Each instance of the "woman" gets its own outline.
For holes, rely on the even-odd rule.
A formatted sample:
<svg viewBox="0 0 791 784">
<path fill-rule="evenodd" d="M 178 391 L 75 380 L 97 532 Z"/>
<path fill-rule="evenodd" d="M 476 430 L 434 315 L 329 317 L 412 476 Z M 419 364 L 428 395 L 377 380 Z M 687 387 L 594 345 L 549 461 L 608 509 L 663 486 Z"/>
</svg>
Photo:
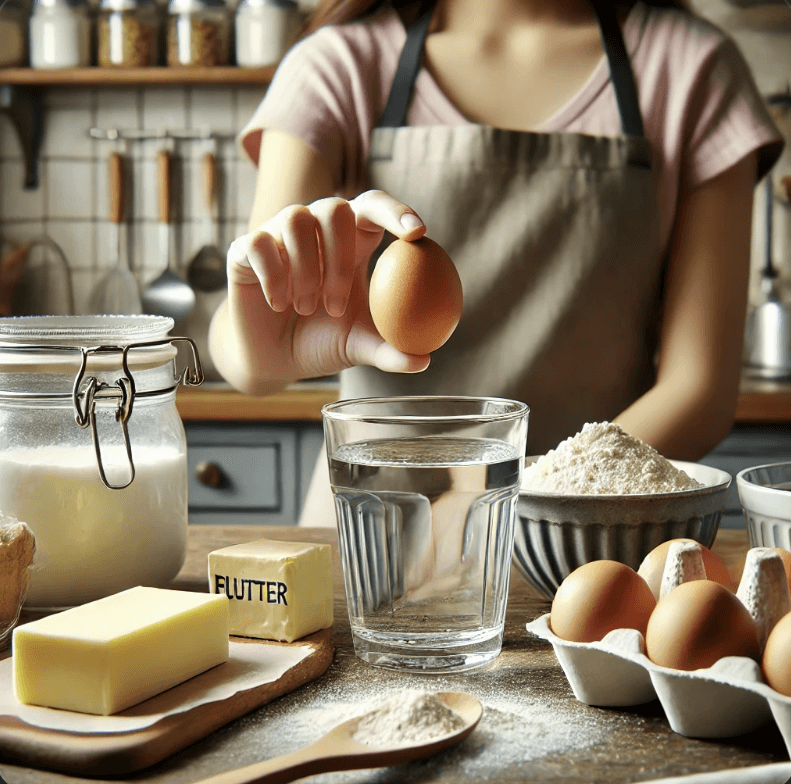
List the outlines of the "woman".
<svg viewBox="0 0 791 784">
<path fill-rule="evenodd" d="M 738 386 L 748 276 L 753 187 L 779 156 L 783 143 L 733 42 L 714 27 L 670 3 L 617 5 L 585 0 L 443 0 L 420 4 L 331 1 L 320 5 L 309 34 L 285 59 L 241 141 L 260 169 L 249 234 L 235 241 L 229 253 L 229 297 L 213 320 L 210 340 L 215 364 L 229 381 L 247 394 L 270 394 L 295 379 L 342 372 L 342 397 L 423 393 L 488 394 L 522 399 L 531 406 L 528 452 L 541 454 L 591 421 L 613 420 L 669 457 L 695 460 L 715 446 L 731 429 Z M 367 308 L 365 273 L 385 230 L 408 241 L 426 233 L 446 249 L 460 271 L 465 295 L 464 315 L 452 339 L 430 357 L 403 355 L 377 335 Z M 302 521 L 333 524 L 326 475 L 316 475 Z"/>
</svg>

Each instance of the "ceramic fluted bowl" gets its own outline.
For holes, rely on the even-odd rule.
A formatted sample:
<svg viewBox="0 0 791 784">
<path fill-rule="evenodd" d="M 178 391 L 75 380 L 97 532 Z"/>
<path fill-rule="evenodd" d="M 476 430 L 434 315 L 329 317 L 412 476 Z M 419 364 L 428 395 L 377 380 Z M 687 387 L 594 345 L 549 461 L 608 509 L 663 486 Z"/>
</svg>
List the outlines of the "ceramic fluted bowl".
<svg viewBox="0 0 791 784">
<path fill-rule="evenodd" d="M 749 539 L 751 547 L 777 547 L 791 551 L 791 462 L 786 462 L 747 468 L 739 472 L 736 477 L 737 489 L 746 520 Z"/>
<path fill-rule="evenodd" d="M 649 552 L 664 541 L 676 538 L 690 538 L 708 547 L 714 543 L 732 476 L 725 471 L 695 463 L 670 461 L 704 486 L 693 490 L 650 494 L 614 495 L 573 495 L 542 493 L 521 489 L 518 500 L 513 564 L 527 582 L 549 599 L 553 598 L 558 587 L 565 577 L 584 563 L 604 559 L 622 562 L 636 570 Z M 527 464 L 535 462 L 538 457 L 527 457 Z"/>
</svg>

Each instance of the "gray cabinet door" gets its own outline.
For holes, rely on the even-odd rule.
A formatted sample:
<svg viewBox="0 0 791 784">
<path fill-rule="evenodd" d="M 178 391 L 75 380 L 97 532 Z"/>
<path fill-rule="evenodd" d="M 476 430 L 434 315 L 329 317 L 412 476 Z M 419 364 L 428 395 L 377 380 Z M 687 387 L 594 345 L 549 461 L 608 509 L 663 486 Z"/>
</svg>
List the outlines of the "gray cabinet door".
<svg viewBox="0 0 791 784">
<path fill-rule="evenodd" d="M 188 445 L 189 489 L 189 519 L 194 524 L 252 524 L 291 525 L 296 524 L 315 460 L 322 446 L 321 425 L 317 423 L 288 423 L 186 422 L 185 427 Z"/>
</svg>

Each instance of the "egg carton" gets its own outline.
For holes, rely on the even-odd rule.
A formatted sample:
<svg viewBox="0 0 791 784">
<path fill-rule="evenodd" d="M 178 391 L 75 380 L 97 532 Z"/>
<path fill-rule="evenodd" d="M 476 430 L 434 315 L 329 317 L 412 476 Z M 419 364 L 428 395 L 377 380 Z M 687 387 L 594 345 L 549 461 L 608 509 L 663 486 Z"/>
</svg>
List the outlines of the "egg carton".
<svg viewBox="0 0 791 784">
<path fill-rule="evenodd" d="M 635 629 L 618 629 L 611 632 L 599 642 L 587 643 L 572 642 L 558 638 L 550 629 L 548 613 L 525 625 L 529 632 L 550 642 L 576 698 L 589 706 L 622 708 L 644 704 L 658 698 L 673 732 L 692 738 L 720 738 L 737 736 L 756 729 L 774 720 L 783 737 L 787 751 L 791 757 L 791 699 L 774 690 L 763 681 L 758 663 L 747 657 L 724 657 L 709 668 L 692 671 L 684 671 L 660 666 L 647 659 L 643 635 Z"/>
</svg>

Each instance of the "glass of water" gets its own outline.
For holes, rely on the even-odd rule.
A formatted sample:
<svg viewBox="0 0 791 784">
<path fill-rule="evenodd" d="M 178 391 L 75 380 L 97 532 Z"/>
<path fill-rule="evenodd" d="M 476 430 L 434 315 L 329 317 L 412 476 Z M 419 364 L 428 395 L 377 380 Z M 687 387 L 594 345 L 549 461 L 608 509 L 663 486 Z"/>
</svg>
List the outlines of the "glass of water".
<svg viewBox="0 0 791 784">
<path fill-rule="evenodd" d="M 516 503 L 525 451 L 529 407 L 521 402 L 492 398 L 438 396 L 346 400 L 327 405 L 322 409 L 331 484 L 334 496 L 348 609 L 356 654 L 368 663 L 393 669 L 424 672 L 454 672 L 483 665 L 497 658 L 501 649 L 513 546 Z"/>
</svg>

